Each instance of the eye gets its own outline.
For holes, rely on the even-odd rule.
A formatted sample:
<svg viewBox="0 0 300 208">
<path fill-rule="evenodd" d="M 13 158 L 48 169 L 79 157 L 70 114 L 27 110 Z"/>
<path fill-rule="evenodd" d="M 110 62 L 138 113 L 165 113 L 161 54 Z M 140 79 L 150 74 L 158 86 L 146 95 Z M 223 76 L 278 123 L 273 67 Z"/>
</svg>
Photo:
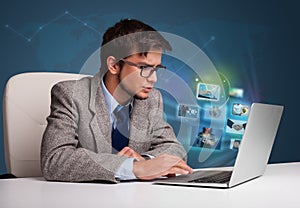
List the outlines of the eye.
<svg viewBox="0 0 300 208">
<path fill-rule="evenodd" d="M 142 65 L 138 67 L 142 70 L 152 70 L 153 67 L 151 66 L 146 65 Z"/>
</svg>

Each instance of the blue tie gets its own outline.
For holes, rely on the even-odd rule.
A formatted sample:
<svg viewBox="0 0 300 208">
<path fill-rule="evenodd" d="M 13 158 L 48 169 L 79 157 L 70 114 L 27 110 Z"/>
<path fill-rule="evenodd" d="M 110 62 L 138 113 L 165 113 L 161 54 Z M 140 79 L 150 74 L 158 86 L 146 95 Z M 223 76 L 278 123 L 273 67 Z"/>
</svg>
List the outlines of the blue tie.
<svg viewBox="0 0 300 208">
<path fill-rule="evenodd" d="M 128 146 L 129 128 L 128 124 L 129 120 L 129 105 L 125 106 L 122 106 L 118 105 L 114 111 L 115 119 L 115 128 L 113 128 L 112 133 L 112 145 L 113 149 L 112 152 L 115 153 L 119 152 L 120 151 L 125 147 Z"/>
</svg>

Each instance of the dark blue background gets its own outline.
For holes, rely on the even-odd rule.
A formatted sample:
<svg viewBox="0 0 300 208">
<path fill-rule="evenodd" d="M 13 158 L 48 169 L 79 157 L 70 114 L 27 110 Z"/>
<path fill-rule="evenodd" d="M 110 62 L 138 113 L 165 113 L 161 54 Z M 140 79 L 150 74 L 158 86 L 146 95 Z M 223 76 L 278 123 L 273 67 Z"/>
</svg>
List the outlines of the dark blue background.
<svg viewBox="0 0 300 208">
<path fill-rule="evenodd" d="M 85 61 L 94 51 L 98 49 L 101 42 L 101 37 L 106 28 L 122 18 L 137 18 L 153 26 L 158 30 L 173 33 L 188 39 L 200 47 L 209 57 L 213 62 L 218 70 L 228 74 L 228 78 L 236 85 L 246 84 L 259 96 L 261 101 L 282 104 L 286 107 L 270 159 L 271 163 L 279 162 L 300 161 L 300 156 L 299 152 L 300 142 L 298 138 L 297 127 L 299 115 L 299 108 L 297 103 L 300 86 L 298 79 L 299 41 L 299 15 L 297 1 L 282 1 L 278 0 L 262 1 L 258 0 L 246 1 L 201 1 L 197 0 L 175 1 L 134 1 L 106 1 L 102 3 L 98 1 L 52 1 L 48 3 L 37 1 L 1 1 L 0 16 L 0 94 L 2 98 L 5 84 L 12 75 L 29 71 L 57 71 L 80 72 L 81 67 Z M 0 125 L 0 174 L 5 172 L 3 141 L 3 129 L 1 120 Z M 28 37 L 34 34 L 37 29 L 48 22 L 30 41 L 30 42 L 5 26 L 8 25 L 20 33 Z M 94 30 L 88 28 L 78 21 L 66 15 L 55 21 L 56 17 L 63 15 L 67 11 L 75 17 L 88 23 Z M 214 41 L 206 45 L 212 36 L 216 37 Z"/>
</svg>

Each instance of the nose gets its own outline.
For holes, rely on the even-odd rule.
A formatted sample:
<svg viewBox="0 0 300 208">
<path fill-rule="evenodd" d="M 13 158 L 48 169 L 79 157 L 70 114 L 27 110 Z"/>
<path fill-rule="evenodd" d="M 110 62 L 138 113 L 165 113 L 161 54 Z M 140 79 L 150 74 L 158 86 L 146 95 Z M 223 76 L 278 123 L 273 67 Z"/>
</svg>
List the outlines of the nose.
<svg viewBox="0 0 300 208">
<path fill-rule="evenodd" d="M 152 82 L 153 83 L 157 82 L 157 75 L 155 70 L 151 75 L 151 77 L 150 75 L 147 79 L 148 82 Z"/>
</svg>

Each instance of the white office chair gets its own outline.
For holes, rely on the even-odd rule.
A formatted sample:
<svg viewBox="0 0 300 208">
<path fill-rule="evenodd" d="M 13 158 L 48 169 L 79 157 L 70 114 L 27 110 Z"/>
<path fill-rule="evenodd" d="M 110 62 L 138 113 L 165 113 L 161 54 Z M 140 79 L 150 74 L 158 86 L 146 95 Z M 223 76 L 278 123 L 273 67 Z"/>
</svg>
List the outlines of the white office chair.
<svg viewBox="0 0 300 208">
<path fill-rule="evenodd" d="M 7 82 L 3 98 L 4 139 L 5 157 L 7 172 L 16 176 L 17 177 L 30 177 L 41 176 L 40 163 L 40 146 L 43 132 L 47 124 L 46 118 L 50 112 L 50 90 L 55 83 L 65 80 L 75 80 L 88 75 L 65 73 L 43 72 L 35 72 L 33 73 L 24 73 L 13 76 Z"/>
</svg>

